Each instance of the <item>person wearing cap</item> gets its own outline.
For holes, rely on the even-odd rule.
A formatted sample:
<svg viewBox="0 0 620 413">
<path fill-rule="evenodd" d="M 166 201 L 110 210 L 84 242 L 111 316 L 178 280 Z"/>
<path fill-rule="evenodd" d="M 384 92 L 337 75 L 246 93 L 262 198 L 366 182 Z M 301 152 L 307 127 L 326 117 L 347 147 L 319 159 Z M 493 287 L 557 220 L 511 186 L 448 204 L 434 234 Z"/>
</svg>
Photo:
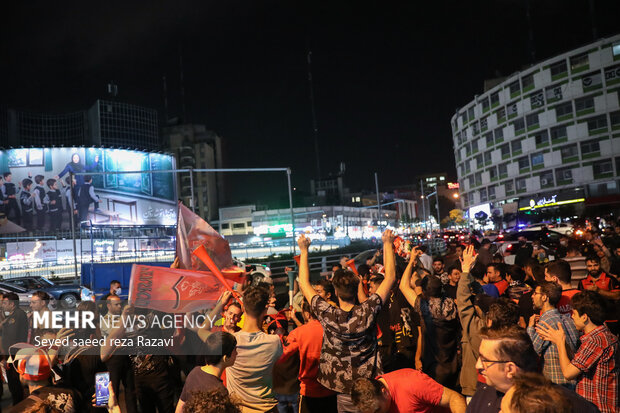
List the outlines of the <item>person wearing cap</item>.
<svg viewBox="0 0 620 413">
<path fill-rule="evenodd" d="M 20 349 L 15 355 L 12 365 L 18 373 L 21 383 L 28 387 L 29 396 L 8 410 L 9 413 L 15 413 L 27 411 L 30 408 L 43 402 L 48 405 L 61 412 L 66 413 L 73 413 L 77 411 L 76 406 L 76 393 L 71 389 L 54 386 L 51 381 L 52 371 L 51 361 L 46 351 L 42 349 L 31 347 Z"/>
</svg>

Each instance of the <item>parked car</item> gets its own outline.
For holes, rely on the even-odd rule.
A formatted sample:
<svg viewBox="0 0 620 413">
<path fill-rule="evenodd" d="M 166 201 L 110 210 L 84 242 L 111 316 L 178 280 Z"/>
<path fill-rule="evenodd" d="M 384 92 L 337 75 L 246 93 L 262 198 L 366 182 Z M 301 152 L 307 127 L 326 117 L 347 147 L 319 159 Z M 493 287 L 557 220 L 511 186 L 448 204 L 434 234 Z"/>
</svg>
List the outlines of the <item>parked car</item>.
<svg viewBox="0 0 620 413">
<path fill-rule="evenodd" d="M 4 284 L 8 284 L 20 287 L 27 290 L 34 291 L 39 290 L 47 293 L 59 303 L 61 307 L 66 309 L 75 307 L 81 299 L 84 289 L 87 288 L 77 284 L 56 284 L 44 277 L 38 276 L 33 276 L 29 277 L 22 277 L 9 279 L 4 281 Z"/>
<path fill-rule="evenodd" d="M 233 257 L 233 264 L 238 267 L 251 274 L 253 278 L 258 275 L 262 276 L 262 278 L 266 278 L 265 282 L 269 282 L 269 280 L 272 280 L 271 274 L 272 275 L 271 269 L 267 266 L 263 264 L 247 264 Z"/>
<path fill-rule="evenodd" d="M 4 282 L 0 282 L 0 293 L 4 293 L 3 294 L 11 292 L 17 294 L 19 298 L 19 307 L 28 307 L 32 296 L 32 291 L 28 291 L 28 290 L 22 287 L 14 285 L 9 284 Z"/>
<path fill-rule="evenodd" d="M 523 229 L 523 231 L 540 231 L 545 229 L 554 231 L 564 235 L 571 235 L 574 229 L 572 224 L 568 223 L 558 223 L 560 224 L 552 223 L 535 223 L 537 224 L 532 224 Z"/>
</svg>

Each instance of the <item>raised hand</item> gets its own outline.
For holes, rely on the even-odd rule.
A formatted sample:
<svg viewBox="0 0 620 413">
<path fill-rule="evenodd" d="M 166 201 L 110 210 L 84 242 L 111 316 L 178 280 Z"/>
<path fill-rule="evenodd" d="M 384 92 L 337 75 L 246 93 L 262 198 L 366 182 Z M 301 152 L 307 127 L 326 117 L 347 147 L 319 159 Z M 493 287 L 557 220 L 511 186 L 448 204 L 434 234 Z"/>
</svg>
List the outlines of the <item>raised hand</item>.
<svg viewBox="0 0 620 413">
<path fill-rule="evenodd" d="M 388 229 L 387 229 L 383 232 L 382 236 L 382 240 L 384 244 L 388 244 L 392 245 L 396 237 L 392 230 Z"/>
<path fill-rule="evenodd" d="M 476 254 L 473 245 L 468 245 L 465 249 L 463 253 L 463 257 L 460 259 L 461 263 L 462 271 L 465 272 L 469 272 L 475 262 L 476 258 Z"/>
<path fill-rule="evenodd" d="M 307 252 L 309 247 L 312 241 L 303 234 L 298 238 L 298 240 L 297 242 L 299 247 L 302 252 Z"/>
</svg>

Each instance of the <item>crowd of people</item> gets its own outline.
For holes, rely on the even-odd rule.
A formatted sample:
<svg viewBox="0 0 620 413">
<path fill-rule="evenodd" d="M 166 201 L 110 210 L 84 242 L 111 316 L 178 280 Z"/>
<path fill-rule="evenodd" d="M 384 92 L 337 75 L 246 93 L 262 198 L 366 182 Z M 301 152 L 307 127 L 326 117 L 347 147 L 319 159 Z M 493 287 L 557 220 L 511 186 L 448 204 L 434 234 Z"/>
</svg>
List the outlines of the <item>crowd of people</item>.
<svg viewBox="0 0 620 413">
<path fill-rule="evenodd" d="M 3 373 L 13 400 L 12 412 L 37 412 L 118 411 L 136 412 L 357 412 L 366 413 L 450 411 L 455 413 L 620 412 L 618 385 L 620 370 L 618 315 L 620 286 L 615 270 L 620 263 L 620 226 L 619 235 L 604 243 L 593 228 L 582 241 L 567 237 L 553 258 L 539 245 L 522 241 L 510 257 L 496 253 L 494 244 L 487 239 L 452 245 L 443 256 L 432 257 L 424 247 L 395 248 L 395 235 L 389 230 L 384 231 L 382 248 L 357 267 L 345 256 L 328 277 L 311 278 L 308 260 L 309 239 L 302 235 L 298 241 L 300 253 L 292 307 L 278 308 L 273 285 L 268 279 L 246 283 L 240 295 L 225 292 L 209 314 L 221 321 L 170 332 L 181 343 L 200 343 L 200 354 L 186 355 L 181 351 L 158 354 L 124 354 L 112 345 L 103 346 L 96 355 L 82 348 L 30 347 L 27 357 L 18 343 L 33 343 L 33 337 L 61 338 L 71 336 L 122 338 L 135 333 L 122 326 L 86 330 L 34 330 L 32 313 L 47 311 L 47 296 L 40 292 L 33 295 L 28 315 L 20 309 L 15 294 L 4 294 L 3 303 L 1 353 L 13 355 Z M 102 306 L 82 301 L 77 310 L 126 317 L 136 311 L 150 311 L 126 306 L 118 295 L 121 284 L 114 280 Z M 110 371 L 110 399 L 106 408 L 92 405 L 96 373 Z"/>
</svg>

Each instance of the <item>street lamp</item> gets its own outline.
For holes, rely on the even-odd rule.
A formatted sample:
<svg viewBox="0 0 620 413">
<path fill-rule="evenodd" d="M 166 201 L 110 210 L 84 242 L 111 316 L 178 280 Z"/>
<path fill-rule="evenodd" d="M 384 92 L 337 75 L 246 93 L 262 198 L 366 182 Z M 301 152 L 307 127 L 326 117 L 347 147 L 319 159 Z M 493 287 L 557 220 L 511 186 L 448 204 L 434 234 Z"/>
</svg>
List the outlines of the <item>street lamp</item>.
<svg viewBox="0 0 620 413">
<path fill-rule="evenodd" d="M 457 199 L 459 198 L 459 194 L 455 192 L 454 194 L 453 192 L 453 198 Z"/>
</svg>

